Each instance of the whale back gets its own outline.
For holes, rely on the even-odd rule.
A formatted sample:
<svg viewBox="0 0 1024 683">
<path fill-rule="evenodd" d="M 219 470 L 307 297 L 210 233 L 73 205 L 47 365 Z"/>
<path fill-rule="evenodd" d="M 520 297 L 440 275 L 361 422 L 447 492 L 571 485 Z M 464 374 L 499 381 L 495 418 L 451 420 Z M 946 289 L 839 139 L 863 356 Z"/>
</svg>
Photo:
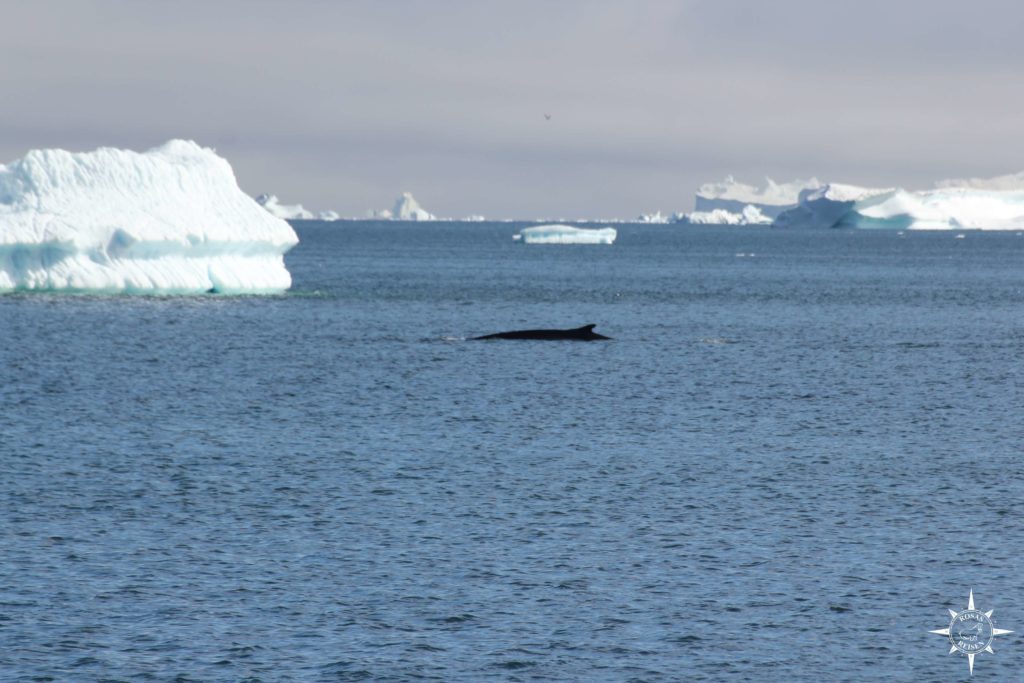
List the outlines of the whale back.
<svg viewBox="0 0 1024 683">
<path fill-rule="evenodd" d="M 483 339 L 518 339 L 541 340 L 579 340 L 583 341 L 606 340 L 610 338 L 592 331 L 597 324 L 588 324 L 577 328 L 565 329 L 542 329 L 520 330 L 491 334 L 472 338 L 476 340 Z"/>
</svg>

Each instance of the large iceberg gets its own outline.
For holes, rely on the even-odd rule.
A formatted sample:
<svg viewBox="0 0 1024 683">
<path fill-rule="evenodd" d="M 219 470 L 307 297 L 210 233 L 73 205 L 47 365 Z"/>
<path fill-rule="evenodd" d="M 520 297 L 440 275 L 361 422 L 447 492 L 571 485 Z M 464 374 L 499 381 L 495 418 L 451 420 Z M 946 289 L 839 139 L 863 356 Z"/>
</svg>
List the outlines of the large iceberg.
<svg viewBox="0 0 1024 683">
<path fill-rule="evenodd" d="M 519 233 L 513 235 L 513 239 L 528 244 L 612 244 L 617 236 L 617 231 L 611 227 L 588 229 L 559 224 L 550 224 L 525 228 Z"/>
<path fill-rule="evenodd" d="M 286 290 L 292 282 L 282 256 L 299 241 L 288 223 L 269 214 L 239 188 L 229 162 L 192 141 L 174 140 L 144 153 L 108 148 L 78 154 L 54 149 L 29 151 L 22 159 L 0 166 L 0 290 L 62 290 L 163 293 L 268 293 Z"/>
<path fill-rule="evenodd" d="M 892 194 L 894 189 L 877 189 L 837 183 L 829 183 L 816 188 L 803 190 L 800 194 L 798 204 L 778 215 L 773 223 L 777 227 L 833 227 L 841 223 L 860 202 L 865 202 L 877 197 Z"/>
<path fill-rule="evenodd" d="M 734 214 L 742 214 L 746 206 L 756 207 L 766 217 L 775 218 L 782 212 L 798 203 L 801 191 L 818 187 L 822 184 L 815 177 L 808 180 L 796 180 L 786 183 L 777 183 L 767 177 L 765 187 L 757 187 L 738 182 L 730 175 L 723 182 L 703 184 L 698 190 L 695 203 L 695 213 L 709 213 L 719 209 Z"/>
<path fill-rule="evenodd" d="M 1024 190 L 1008 191 L 976 189 L 986 181 L 974 181 L 975 187 L 948 187 L 928 191 L 912 192 L 897 188 L 873 189 L 837 184 L 831 184 L 801 194 L 799 206 L 782 213 L 774 222 L 775 227 L 812 228 L 909 229 L 929 230 L 962 229 L 1017 230 L 1024 229 Z"/>
</svg>

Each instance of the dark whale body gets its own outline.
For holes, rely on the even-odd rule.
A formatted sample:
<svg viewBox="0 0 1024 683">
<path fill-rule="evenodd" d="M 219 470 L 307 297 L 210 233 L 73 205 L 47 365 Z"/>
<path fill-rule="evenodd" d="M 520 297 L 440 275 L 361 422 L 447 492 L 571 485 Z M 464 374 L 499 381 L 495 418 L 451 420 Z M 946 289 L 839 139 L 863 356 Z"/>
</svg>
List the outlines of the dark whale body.
<svg viewBox="0 0 1024 683">
<path fill-rule="evenodd" d="M 542 329 L 513 331 L 496 333 L 472 338 L 474 340 L 499 339 L 532 340 L 562 340 L 583 341 L 606 340 L 610 338 L 592 331 L 596 324 L 589 324 L 578 328 L 562 330 L 558 329 Z"/>
</svg>

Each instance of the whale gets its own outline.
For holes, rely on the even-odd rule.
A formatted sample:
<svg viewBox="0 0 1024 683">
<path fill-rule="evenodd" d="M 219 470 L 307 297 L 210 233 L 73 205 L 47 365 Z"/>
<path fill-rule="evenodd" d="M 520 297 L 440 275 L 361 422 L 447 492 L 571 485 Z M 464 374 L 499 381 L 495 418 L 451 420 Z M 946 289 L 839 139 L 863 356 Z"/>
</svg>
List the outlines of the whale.
<svg viewBox="0 0 1024 683">
<path fill-rule="evenodd" d="M 471 338 L 473 340 L 506 339 L 517 340 L 559 340 L 582 341 L 610 340 L 611 338 L 592 331 L 596 324 L 589 324 L 578 328 L 570 329 L 537 329 L 502 332 Z"/>
</svg>

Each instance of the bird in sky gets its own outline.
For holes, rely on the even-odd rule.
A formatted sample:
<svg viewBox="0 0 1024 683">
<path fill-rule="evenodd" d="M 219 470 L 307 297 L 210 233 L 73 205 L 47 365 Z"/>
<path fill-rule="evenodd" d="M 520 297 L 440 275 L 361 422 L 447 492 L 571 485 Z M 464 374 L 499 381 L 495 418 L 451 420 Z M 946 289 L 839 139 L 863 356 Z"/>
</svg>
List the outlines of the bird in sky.
<svg viewBox="0 0 1024 683">
<path fill-rule="evenodd" d="M 551 114 L 544 113 L 545 120 L 551 120 L 552 116 Z"/>
</svg>

